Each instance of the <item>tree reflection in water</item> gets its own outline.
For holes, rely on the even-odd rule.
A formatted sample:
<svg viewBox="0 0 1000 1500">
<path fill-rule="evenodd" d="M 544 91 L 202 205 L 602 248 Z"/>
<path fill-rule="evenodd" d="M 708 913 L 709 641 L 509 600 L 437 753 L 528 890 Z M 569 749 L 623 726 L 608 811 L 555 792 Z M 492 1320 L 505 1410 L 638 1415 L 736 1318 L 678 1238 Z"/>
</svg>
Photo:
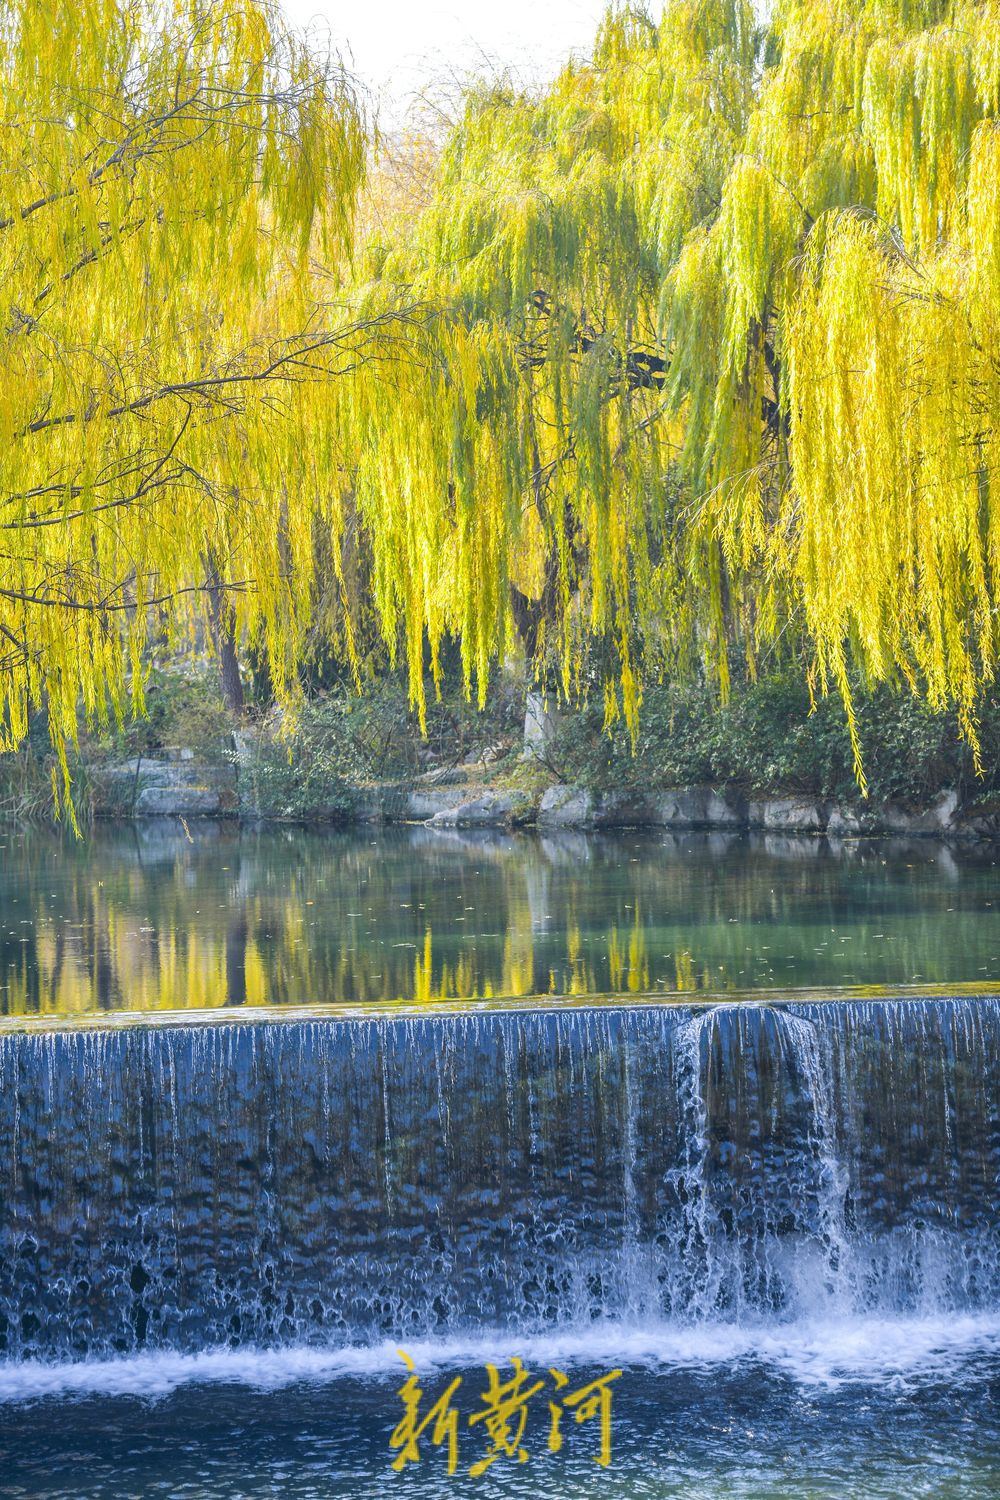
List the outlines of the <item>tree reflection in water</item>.
<svg viewBox="0 0 1000 1500">
<path fill-rule="evenodd" d="M 513 996 L 708 991 L 819 986 L 1000 982 L 1000 901 L 995 902 L 993 853 L 926 842 L 870 841 L 839 845 L 823 840 L 704 833 L 606 836 L 441 832 L 421 827 L 318 832 L 284 827 L 241 829 L 235 825 L 150 823 L 98 828 L 80 844 L 43 831 L 0 831 L 0 1012 L 12 1015 L 73 1014 L 267 1004 L 414 1002 Z"/>
</svg>

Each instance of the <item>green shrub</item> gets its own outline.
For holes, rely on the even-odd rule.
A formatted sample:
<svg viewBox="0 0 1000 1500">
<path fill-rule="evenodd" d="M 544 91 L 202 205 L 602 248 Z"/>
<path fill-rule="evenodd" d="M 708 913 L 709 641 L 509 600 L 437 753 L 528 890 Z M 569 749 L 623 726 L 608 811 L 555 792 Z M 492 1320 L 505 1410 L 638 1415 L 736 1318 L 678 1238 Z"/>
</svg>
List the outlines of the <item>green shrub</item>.
<svg viewBox="0 0 1000 1500">
<path fill-rule="evenodd" d="M 364 797 L 364 788 L 386 782 L 411 781 L 427 766 L 454 766 L 521 730 L 516 698 L 506 684 L 498 684 L 482 714 L 455 693 L 428 705 L 426 738 L 421 736 L 416 716 L 409 707 L 406 689 L 396 677 L 376 681 L 361 696 L 345 689 L 307 699 L 297 715 L 291 737 L 285 738 L 266 725 L 251 769 L 257 807 L 262 813 L 294 819 L 350 817 Z"/>
<path fill-rule="evenodd" d="M 593 705 L 562 716 L 547 760 L 560 779 L 582 783 L 597 790 L 680 786 L 701 783 L 737 786 L 751 793 L 793 792 L 846 801 L 858 795 L 846 718 L 839 698 L 830 694 L 811 709 L 807 687 L 800 674 L 787 672 L 736 687 L 724 708 L 704 685 L 653 684 L 646 689 L 634 753 L 626 728 L 620 721 L 602 733 L 603 714 Z M 984 776 L 976 777 L 970 747 L 961 740 L 954 713 L 936 714 L 908 692 L 883 687 L 856 694 L 856 711 L 871 799 L 925 802 L 946 787 L 956 787 L 967 797 L 990 798 L 1000 785 L 1000 705 L 991 699 L 982 705 L 980 726 Z"/>
<path fill-rule="evenodd" d="M 224 705 L 214 664 L 206 660 L 196 661 L 158 665 L 151 670 L 145 685 L 146 716 L 126 723 L 121 732 L 116 729 L 84 738 L 85 751 L 90 756 L 103 754 L 117 758 L 154 754 L 166 748 L 185 747 L 192 749 L 199 760 L 218 761 L 230 754 L 232 721 Z"/>
</svg>

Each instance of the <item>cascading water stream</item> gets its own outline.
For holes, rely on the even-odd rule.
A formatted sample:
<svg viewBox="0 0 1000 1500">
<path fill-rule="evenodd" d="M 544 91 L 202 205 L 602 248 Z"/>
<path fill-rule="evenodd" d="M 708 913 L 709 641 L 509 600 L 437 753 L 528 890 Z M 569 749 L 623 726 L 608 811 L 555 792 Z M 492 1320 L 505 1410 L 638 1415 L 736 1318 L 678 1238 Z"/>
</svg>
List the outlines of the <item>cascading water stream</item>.
<svg viewBox="0 0 1000 1500">
<path fill-rule="evenodd" d="M 592 1336 L 611 1325 L 771 1330 L 819 1316 L 847 1319 L 921 1313 L 967 1315 L 1000 1308 L 1000 1001 L 988 998 L 689 1007 L 648 1005 L 346 1020 L 316 1020 L 3 1034 L 0 1048 L 0 1350 L 7 1361 L 106 1358 L 152 1351 L 189 1354 L 229 1347 L 341 1349 L 406 1338 L 433 1342 L 500 1328 L 521 1339 Z"/>
<path fill-rule="evenodd" d="M 815 1021 L 787 1010 L 721 1006 L 702 1011 L 677 1027 L 673 1048 L 676 1093 L 688 1127 L 681 1137 L 681 1164 L 667 1170 L 666 1181 L 682 1202 L 680 1267 L 684 1283 L 683 1305 L 695 1317 L 709 1319 L 723 1310 L 738 1321 L 790 1305 L 788 1278 L 808 1266 L 809 1296 L 818 1300 L 822 1290 L 840 1305 L 847 1290 L 844 1220 L 846 1185 L 838 1152 L 830 1091 L 829 1058 L 824 1055 L 824 1031 Z M 745 1191 L 730 1177 L 730 1193 L 720 1192 L 723 1158 L 732 1154 L 732 1143 L 713 1141 L 713 1101 L 727 1088 L 741 1092 L 761 1084 L 761 1069 L 770 1065 L 779 1083 L 769 1110 L 798 1109 L 800 1118 L 776 1145 L 782 1150 L 795 1143 L 794 1176 L 780 1166 L 761 1175 L 751 1205 Z M 788 1208 L 774 1205 L 798 1194 L 800 1215 L 808 1208 L 808 1232 L 789 1230 Z M 732 1060 L 753 1057 L 754 1067 L 732 1073 Z M 743 1229 L 739 1229 L 739 1198 L 743 1197 Z M 795 1246 L 795 1257 L 786 1254 L 789 1238 Z M 743 1157 L 749 1167 L 752 1148 Z"/>
</svg>

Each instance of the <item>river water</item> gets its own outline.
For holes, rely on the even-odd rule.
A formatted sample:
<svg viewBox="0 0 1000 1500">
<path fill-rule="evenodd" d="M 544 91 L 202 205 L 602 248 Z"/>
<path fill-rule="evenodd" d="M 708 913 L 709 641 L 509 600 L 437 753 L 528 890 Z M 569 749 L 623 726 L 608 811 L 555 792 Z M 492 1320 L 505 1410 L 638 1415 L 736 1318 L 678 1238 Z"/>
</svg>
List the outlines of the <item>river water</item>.
<svg viewBox="0 0 1000 1500">
<path fill-rule="evenodd" d="M 417 830 L 331 835 L 197 828 L 106 831 L 80 849 L 38 834 L 4 836 L 1 911 L 0 1152 L 0 1497 L 123 1497 L 530 1496 L 994 1496 L 1000 1492 L 1000 1161 L 1000 895 L 991 854 L 916 843 L 833 847 L 820 840 L 468 837 Z M 390 1440 L 404 1412 L 405 1353 L 430 1408 L 451 1389 L 456 1452 L 428 1425 L 403 1473 Z M 508 1453 L 479 1417 L 490 1381 L 515 1377 L 516 1356 L 536 1387 Z M 609 1427 L 573 1394 L 608 1377 Z"/>
<path fill-rule="evenodd" d="M 952 849 L 926 841 L 863 841 L 833 846 L 823 839 L 714 834 L 602 837 L 432 831 L 424 828 L 316 833 L 291 828 L 257 831 L 192 822 L 188 836 L 175 823 L 99 828 L 82 844 L 37 832 L 0 832 L 0 1014 L 51 1016 L 264 1004 L 349 1003 L 519 996 L 718 992 L 790 988 L 1000 983 L 1000 886 L 994 848 Z"/>
</svg>

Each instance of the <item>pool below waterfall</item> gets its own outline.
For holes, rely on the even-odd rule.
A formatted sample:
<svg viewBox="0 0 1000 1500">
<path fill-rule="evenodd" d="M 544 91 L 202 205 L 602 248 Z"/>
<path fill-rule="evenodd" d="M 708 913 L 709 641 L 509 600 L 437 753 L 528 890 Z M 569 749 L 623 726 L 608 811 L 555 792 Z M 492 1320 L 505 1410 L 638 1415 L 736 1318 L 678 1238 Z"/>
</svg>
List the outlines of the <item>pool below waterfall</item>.
<svg viewBox="0 0 1000 1500">
<path fill-rule="evenodd" d="M 261 846 L 222 834 L 162 843 L 152 864 L 105 839 L 87 872 L 52 852 L 4 867 L 4 931 L 32 927 L 19 970 L 10 936 L 0 955 L 9 1000 L 0 1049 L 0 1497 L 180 1497 L 555 1496 L 701 1497 L 996 1496 L 1000 1487 L 1000 999 L 992 992 L 994 868 L 987 856 L 875 843 L 847 855 L 813 840 L 802 848 L 583 840 L 573 860 L 530 841 L 417 843 L 377 836 Z M 352 968 L 346 902 L 366 893 L 368 926 L 391 966 L 388 931 L 412 933 L 388 994 L 371 995 L 373 943 Z M 184 978 L 225 967 L 234 911 L 241 915 L 242 1001 L 190 1007 Z M 775 947 L 808 970 L 801 988 L 772 962 L 738 992 L 699 981 Z M 469 994 L 447 997 L 465 940 L 442 924 L 457 887 L 476 933 L 466 953 Z M 408 1451 L 401 1428 L 411 1376 L 427 1420 Z M 843 943 L 819 949 L 822 930 L 858 945 L 856 986 L 845 985 Z M 687 952 L 667 995 L 649 954 Z M 485 1420 L 491 1388 L 515 1397 L 505 1429 Z M 258 961 L 287 986 L 280 997 L 253 989 Z M 904 950 L 896 968 L 873 944 L 874 930 Z M 447 934 L 425 962 L 420 922 Z M 647 983 L 626 991 L 644 943 Z"/>
</svg>

